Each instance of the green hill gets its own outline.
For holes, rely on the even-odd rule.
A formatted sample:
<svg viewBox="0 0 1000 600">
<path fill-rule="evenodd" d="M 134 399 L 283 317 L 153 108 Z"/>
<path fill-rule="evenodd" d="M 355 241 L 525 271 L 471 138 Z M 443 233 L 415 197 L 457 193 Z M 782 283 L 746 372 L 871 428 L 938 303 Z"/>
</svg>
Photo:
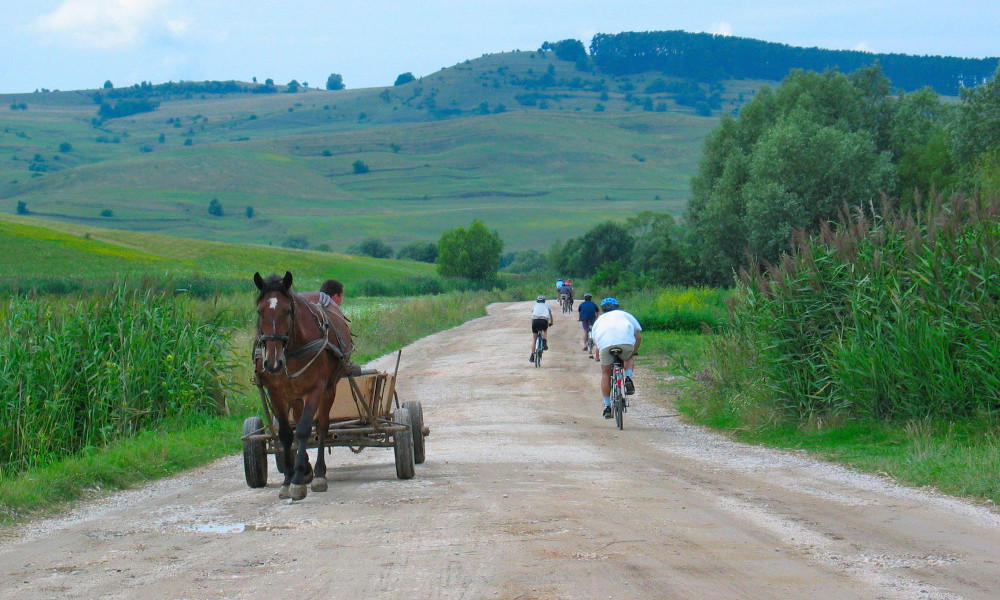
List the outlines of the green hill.
<svg viewBox="0 0 1000 600">
<path fill-rule="evenodd" d="M 554 239 L 571 237 L 607 217 L 647 210 L 681 212 L 705 134 L 717 123 L 673 102 L 669 93 L 648 96 L 634 92 L 645 84 L 643 76 L 615 79 L 577 70 L 572 62 L 559 60 L 550 52 L 521 52 L 484 56 L 398 87 L 330 92 L 312 89 L 297 93 L 159 94 L 155 111 L 98 121 L 97 91 L 41 93 L 1 97 L 0 106 L 18 106 L 0 113 L 0 210 L 13 214 L 19 205 L 34 216 L 76 224 L 236 242 L 281 245 L 293 237 L 340 251 L 368 236 L 377 236 L 396 247 L 413 240 L 436 240 L 443 230 L 479 218 L 500 230 L 508 249 L 547 248 Z M 222 217 L 207 214 L 213 198 L 224 208 Z M 740 83 L 738 88 L 749 98 L 752 83 Z M 355 162 L 361 161 L 369 171 L 355 174 Z M 739 103 L 735 90 L 728 105 Z"/>
<path fill-rule="evenodd" d="M 11 279 L 68 278 L 87 280 L 112 280 L 130 277 L 164 276 L 182 279 L 194 277 L 234 281 L 245 280 L 249 290 L 251 277 L 255 270 L 265 274 L 292 270 L 300 289 L 316 289 L 323 280 L 333 277 L 352 282 L 374 279 L 390 280 L 415 276 L 436 277 L 434 266 L 426 263 L 372 258 L 244 244 L 225 243 L 118 230 L 113 230 L 20 217 L 0 215 L 0 273 L 8 284 Z"/>
<path fill-rule="evenodd" d="M 708 78 L 660 70 L 635 72 L 637 61 L 601 67 L 610 53 L 598 51 L 590 65 L 563 52 L 583 45 L 558 42 L 552 50 L 484 55 L 396 87 L 332 91 L 236 82 L 186 82 L 96 90 L 0 96 L 0 212 L 25 214 L 72 224 L 241 243 L 319 247 L 343 251 L 367 237 L 378 237 L 395 248 L 415 240 L 436 241 L 444 230 L 478 218 L 500 231 L 507 250 L 548 249 L 554 240 L 575 237 L 605 219 L 650 210 L 682 214 L 706 135 L 718 122 L 718 115 L 735 112 L 766 80 Z M 660 31 L 686 43 L 735 44 L 739 41 Z M 684 64 L 707 66 L 688 48 Z M 118 118 L 102 118 L 100 114 L 121 113 L 146 110 Z M 214 200 L 222 214 L 208 214 Z"/>
</svg>

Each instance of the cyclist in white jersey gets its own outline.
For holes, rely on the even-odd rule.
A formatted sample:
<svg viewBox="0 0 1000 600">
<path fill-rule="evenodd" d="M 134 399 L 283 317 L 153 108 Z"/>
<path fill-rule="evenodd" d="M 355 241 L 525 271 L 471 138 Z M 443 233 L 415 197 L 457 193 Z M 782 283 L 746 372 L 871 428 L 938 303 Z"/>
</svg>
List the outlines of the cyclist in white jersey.
<svg viewBox="0 0 1000 600">
<path fill-rule="evenodd" d="M 626 376 L 625 382 L 626 394 L 631 395 L 635 390 L 631 377 L 634 369 L 634 357 L 641 344 L 641 326 L 633 315 L 621 310 L 617 299 L 610 297 L 601 301 L 601 308 L 603 313 L 596 321 L 591 330 L 594 341 L 594 359 L 599 360 L 601 367 L 601 387 L 604 405 L 603 416 L 610 419 L 612 415 L 610 404 L 610 378 L 612 370 L 613 358 L 610 351 L 615 348 L 620 349 Z"/>
<path fill-rule="evenodd" d="M 543 350 L 548 350 L 547 339 L 547 331 L 548 327 L 554 325 L 553 315 L 551 309 L 547 306 L 545 296 L 539 294 L 533 307 L 531 327 L 532 333 L 531 354 L 529 357 L 529 362 L 534 362 L 534 354 L 538 336 L 542 336 Z"/>
</svg>

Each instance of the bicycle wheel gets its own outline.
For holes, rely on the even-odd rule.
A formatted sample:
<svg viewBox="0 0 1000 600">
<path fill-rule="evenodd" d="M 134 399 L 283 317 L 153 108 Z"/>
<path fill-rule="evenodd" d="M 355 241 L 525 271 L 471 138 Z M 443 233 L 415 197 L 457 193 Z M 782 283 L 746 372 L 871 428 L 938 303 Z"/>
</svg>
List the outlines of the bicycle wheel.
<svg viewBox="0 0 1000 600">
<path fill-rule="evenodd" d="M 623 428 L 623 423 L 624 405 L 625 401 L 624 397 L 622 379 L 618 377 L 613 378 L 612 401 L 612 407 L 616 425 L 621 431 Z"/>
<path fill-rule="evenodd" d="M 543 345 L 541 336 L 539 335 L 534 356 L 534 363 L 536 368 L 539 368 L 541 365 L 542 356 L 543 352 Z"/>
</svg>

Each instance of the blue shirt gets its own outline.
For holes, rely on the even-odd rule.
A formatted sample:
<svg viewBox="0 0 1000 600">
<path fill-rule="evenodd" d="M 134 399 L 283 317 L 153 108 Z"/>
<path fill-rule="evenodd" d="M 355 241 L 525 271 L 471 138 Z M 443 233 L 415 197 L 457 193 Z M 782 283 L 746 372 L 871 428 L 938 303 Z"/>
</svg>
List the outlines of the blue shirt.
<svg viewBox="0 0 1000 600">
<path fill-rule="evenodd" d="M 578 305 L 579 319 L 581 321 L 588 321 L 593 322 L 596 317 L 598 310 L 598 306 L 593 301 L 584 301 Z"/>
</svg>

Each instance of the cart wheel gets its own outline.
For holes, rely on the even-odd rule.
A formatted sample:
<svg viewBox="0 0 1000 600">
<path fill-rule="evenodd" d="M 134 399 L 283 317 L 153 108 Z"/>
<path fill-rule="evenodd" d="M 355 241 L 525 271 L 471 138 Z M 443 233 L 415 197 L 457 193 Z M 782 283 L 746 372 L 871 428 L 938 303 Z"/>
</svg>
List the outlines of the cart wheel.
<svg viewBox="0 0 1000 600">
<path fill-rule="evenodd" d="M 263 440 L 244 440 L 243 445 L 243 451 L 245 478 L 249 488 L 260 488 L 266 486 L 268 473 L 266 458 L 265 446 Z M 243 435 L 258 434 L 263 433 L 263 420 L 259 417 L 250 417 L 244 420 Z"/>
<path fill-rule="evenodd" d="M 414 451 L 414 462 L 421 465 L 425 460 L 425 445 L 423 431 L 424 425 L 422 407 L 421 403 L 416 401 L 406 401 L 402 406 L 409 411 L 411 422 L 411 427 Z"/>
<path fill-rule="evenodd" d="M 414 448 L 410 412 L 405 408 L 399 408 L 394 413 L 393 420 L 397 423 L 406 425 L 406 429 L 394 434 L 394 447 L 396 471 L 398 479 L 410 479 L 415 475 Z"/>
</svg>

